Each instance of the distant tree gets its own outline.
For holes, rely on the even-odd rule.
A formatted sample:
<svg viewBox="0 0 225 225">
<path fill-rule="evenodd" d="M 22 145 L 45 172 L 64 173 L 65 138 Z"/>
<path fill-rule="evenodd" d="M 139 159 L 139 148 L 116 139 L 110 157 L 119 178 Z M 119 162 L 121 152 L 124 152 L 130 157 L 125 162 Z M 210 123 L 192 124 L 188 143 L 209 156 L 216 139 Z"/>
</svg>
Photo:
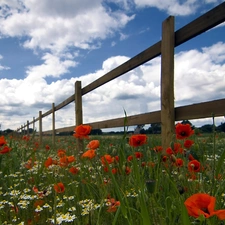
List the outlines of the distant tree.
<svg viewBox="0 0 225 225">
<path fill-rule="evenodd" d="M 102 135 L 102 133 L 103 133 L 101 129 L 95 129 L 91 130 L 90 136 L 91 135 Z"/>
<path fill-rule="evenodd" d="M 188 120 L 184 120 L 180 123 L 183 124 L 189 124 L 192 128 L 193 129 L 196 127 Z"/>
<path fill-rule="evenodd" d="M 161 123 L 152 123 L 148 130 L 149 133 L 156 134 L 160 134 L 161 132 Z"/>
<path fill-rule="evenodd" d="M 221 123 L 218 127 L 217 125 L 216 131 L 221 132 L 225 132 L 225 123 Z"/>
<path fill-rule="evenodd" d="M 144 129 L 142 128 L 146 125 L 144 124 L 140 124 L 139 126 L 138 124 L 134 130 L 134 134 L 139 134 L 144 133 Z"/>
<path fill-rule="evenodd" d="M 198 129 L 200 129 L 202 133 L 211 133 L 213 130 L 213 125 L 209 124 L 205 124 L 207 125 L 203 125 L 203 126 Z"/>
</svg>

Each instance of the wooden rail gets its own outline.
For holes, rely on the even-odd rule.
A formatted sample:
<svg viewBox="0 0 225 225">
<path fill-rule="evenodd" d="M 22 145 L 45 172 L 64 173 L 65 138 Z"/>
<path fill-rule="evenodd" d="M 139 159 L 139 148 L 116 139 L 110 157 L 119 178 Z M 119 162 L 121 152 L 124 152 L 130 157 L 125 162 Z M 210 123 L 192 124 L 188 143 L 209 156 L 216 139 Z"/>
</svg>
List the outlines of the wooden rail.
<svg viewBox="0 0 225 225">
<path fill-rule="evenodd" d="M 213 115 L 216 116 L 223 116 L 225 113 L 225 100 L 223 99 L 202 103 L 174 108 L 174 103 L 173 99 L 174 91 L 172 87 L 166 91 L 168 96 L 163 94 L 168 86 L 169 83 L 173 88 L 174 83 L 173 79 L 174 53 L 174 48 L 216 26 L 225 21 L 225 1 L 219 5 L 178 30 L 175 32 L 173 31 L 174 25 L 174 17 L 169 17 L 163 22 L 162 31 L 162 40 L 156 43 L 138 54 L 129 60 L 86 86 L 82 88 L 79 82 L 76 85 L 75 93 L 58 105 L 52 105 L 51 109 L 44 113 L 39 112 L 39 117 L 35 118 L 31 121 L 17 129 L 17 131 L 23 130 L 31 124 L 34 126 L 35 122 L 39 121 L 39 135 L 48 134 L 58 132 L 72 131 L 74 129 L 75 125 L 73 126 L 56 129 L 54 124 L 52 131 L 42 131 L 42 118 L 47 116 L 75 101 L 75 113 L 76 125 L 80 125 L 83 121 L 82 108 L 82 96 L 128 72 L 162 54 L 161 80 L 163 80 L 161 86 L 161 92 L 163 97 L 161 99 L 161 107 L 162 111 L 151 112 L 137 115 L 130 116 L 126 119 L 128 120 L 127 125 L 149 124 L 158 122 L 162 122 L 162 130 L 166 129 L 163 135 L 162 133 L 162 139 L 167 139 L 167 141 L 163 144 L 165 147 L 169 140 L 168 135 L 172 133 L 172 126 L 174 126 L 174 120 L 193 119 L 205 118 Z M 114 119 L 89 123 L 94 129 L 120 127 L 124 125 L 124 118 L 118 118 Z M 53 114 L 53 123 L 55 123 L 55 118 Z M 40 137 L 40 143 L 42 140 Z"/>
</svg>

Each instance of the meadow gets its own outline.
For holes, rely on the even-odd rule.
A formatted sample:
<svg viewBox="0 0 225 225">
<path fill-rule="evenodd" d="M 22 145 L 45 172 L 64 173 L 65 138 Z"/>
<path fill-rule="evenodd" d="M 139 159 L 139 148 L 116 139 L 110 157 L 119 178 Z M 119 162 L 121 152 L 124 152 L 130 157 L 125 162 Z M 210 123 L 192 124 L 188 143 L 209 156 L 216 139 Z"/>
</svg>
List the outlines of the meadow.
<svg viewBox="0 0 225 225">
<path fill-rule="evenodd" d="M 74 136 L 66 137 L 57 137 L 57 143 L 52 145 L 51 137 L 44 137 L 42 145 L 39 145 L 36 135 L 26 136 L 17 135 L 0 137 L 0 224 L 4 225 L 61 224 L 94 225 L 122 224 L 127 225 L 171 225 L 175 224 L 186 225 L 195 224 L 220 225 L 225 224 L 225 147 L 225 133 L 214 133 L 209 135 L 201 134 L 196 135 L 189 125 L 176 124 L 175 134 L 170 146 L 164 151 L 160 145 L 160 135 L 127 134 L 125 129 L 124 135 L 116 136 L 88 136 L 92 128 L 87 125 L 81 125 L 76 128 Z M 84 148 L 80 153 L 76 148 L 76 138 L 83 140 Z"/>
</svg>

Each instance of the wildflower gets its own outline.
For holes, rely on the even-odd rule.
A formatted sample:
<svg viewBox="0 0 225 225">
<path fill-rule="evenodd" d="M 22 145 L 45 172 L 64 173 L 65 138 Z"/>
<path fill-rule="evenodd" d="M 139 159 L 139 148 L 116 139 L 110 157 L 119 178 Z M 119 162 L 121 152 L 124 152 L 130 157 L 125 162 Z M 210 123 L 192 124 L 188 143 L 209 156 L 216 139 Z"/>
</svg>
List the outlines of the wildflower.
<svg viewBox="0 0 225 225">
<path fill-rule="evenodd" d="M 58 193 L 63 193 L 65 191 L 65 187 L 63 183 L 60 182 L 54 185 L 54 190 Z"/>
<path fill-rule="evenodd" d="M 177 158 L 175 164 L 177 167 L 182 167 L 183 165 L 183 160 L 181 158 Z"/>
<path fill-rule="evenodd" d="M 87 125 L 78 125 L 80 126 L 76 126 L 75 129 L 75 134 L 73 136 L 77 138 L 82 138 L 80 139 L 84 138 L 88 138 L 88 135 L 91 131 L 91 126 Z"/>
<path fill-rule="evenodd" d="M 87 146 L 88 149 L 95 149 L 99 148 L 100 144 L 101 143 L 97 140 L 93 140 L 89 142 Z"/>
<path fill-rule="evenodd" d="M 133 155 L 131 155 L 127 157 L 127 161 L 129 162 L 133 160 Z"/>
<path fill-rule="evenodd" d="M 134 153 L 136 158 L 139 159 L 143 157 L 143 153 L 139 152 L 136 152 Z"/>
<path fill-rule="evenodd" d="M 162 146 L 156 146 L 152 149 L 157 153 L 162 152 L 163 149 Z"/>
<path fill-rule="evenodd" d="M 46 145 L 45 148 L 47 151 L 50 150 L 50 146 L 48 145 Z"/>
<path fill-rule="evenodd" d="M 176 131 L 176 138 L 179 139 L 183 139 L 187 138 L 193 134 L 194 134 L 194 132 L 191 127 L 190 124 L 184 124 L 178 123 L 178 125 L 177 123 L 175 127 Z"/>
<path fill-rule="evenodd" d="M 70 173 L 74 174 L 78 174 L 79 170 L 77 167 L 71 167 L 69 170 Z"/>
<path fill-rule="evenodd" d="M 175 154 L 174 153 L 171 147 L 168 147 L 166 150 L 166 154 L 169 155 Z"/>
<path fill-rule="evenodd" d="M 108 198 L 106 205 L 108 205 L 107 213 L 108 212 L 116 212 L 118 207 L 120 206 L 120 201 L 116 201 L 114 198 L 110 198 L 109 200 Z"/>
<path fill-rule="evenodd" d="M 3 149 L 0 150 L 0 154 L 5 154 L 11 151 L 13 149 L 8 147 L 9 146 L 4 146 Z"/>
<path fill-rule="evenodd" d="M 30 140 L 30 136 L 28 135 L 24 135 L 22 138 L 22 140 L 29 141 Z"/>
<path fill-rule="evenodd" d="M 89 150 L 87 150 L 87 151 L 83 153 L 81 157 L 83 158 L 87 158 L 91 159 L 95 157 L 96 155 L 96 154 L 95 150 L 91 149 Z"/>
<path fill-rule="evenodd" d="M 188 165 L 188 170 L 191 172 L 199 172 L 201 168 L 201 165 L 199 161 L 197 160 L 193 160 L 189 162 Z"/>
<path fill-rule="evenodd" d="M 206 218 L 208 218 L 215 215 L 221 220 L 224 220 L 225 218 L 225 209 L 223 210 L 215 210 L 214 207 L 215 209 L 216 198 L 207 194 L 203 193 L 198 193 L 189 197 L 184 203 L 187 209 L 189 215 L 194 217 L 197 218 L 201 215 L 202 215 Z"/>
<path fill-rule="evenodd" d="M 66 155 L 66 151 L 62 149 L 59 149 L 57 152 L 58 157 L 60 157 L 60 158 L 65 156 Z"/>
<path fill-rule="evenodd" d="M 174 143 L 173 147 L 174 151 L 175 154 L 182 153 L 183 153 L 183 148 L 182 148 L 180 143 Z"/>
<path fill-rule="evenodd" d="M 125 166 L 125 172 L 128 176 L 131 172 L 131 168 L 127 166 L 126 168 Z"/>
<path fill-rule="evenodd" d="M 101 157 L 101 161 L 103 165 L 106 165 L 107 163 L 110 164 L 114 162 L 114 157 L 110 156 L 112 155 L 107 154 Z"/>
<path fill-rule="evenodd" d="M 46 160 L 44 164 L 46 168 L 47 168 L 53 164 L 53 159 L 50 157 L 49 156 L 47 160 Z"/>
<path fill-rule="evenodd" d="M 4 136 L 1 136 L 0 139 L 0 147 L 7 144 L 7 143 Z"/>
<path fill-rule="evenodd" d="M 184 147 L 188 149 L 192 147 L 191 146 L 195 143 L 194 142 L 193 140 L 186 139 L 188 140 L 185 140 L 184 145 Z"/>
<path fill-rule="evenodd" d="M 147 136 L 144 134 L 139 134 L 135 135 L 132 135 L 129 139 L 129 145 L 133 147 L 137 147 L 143 145 L 147 143 Z"/>
</svg>

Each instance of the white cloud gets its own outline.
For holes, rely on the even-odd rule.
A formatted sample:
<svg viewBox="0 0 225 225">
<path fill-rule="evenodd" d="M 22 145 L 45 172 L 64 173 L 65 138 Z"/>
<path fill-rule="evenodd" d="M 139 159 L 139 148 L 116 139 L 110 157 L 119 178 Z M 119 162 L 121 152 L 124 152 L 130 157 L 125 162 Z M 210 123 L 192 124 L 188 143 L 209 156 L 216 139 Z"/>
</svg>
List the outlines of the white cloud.
<svg viewBox="0 0 225 225">
<path fill-rule="evenodd" d="M 200 5 L 199 0 L 188 0 L 184 1 L 178 0 L 169 0 L 171 1 L 165 0 L 134 0 L 135 3 L 137 7 L 155 7 L 159 9 L 160 10 L 166 11 L 168 14 L 176 16 L 176 15 L 183 16 L 194 14 Z"/>
<path fill-rule="evenodd" d="M 11 67 L 3 66 L 0 64 L 0 71 L 3 70 L 9 70 L 10 68 Z M 2 57 L 4 56 L 0 55 L 0 60 L 4 58 Z"/>
<path fill-rule="evenodd" d="M 70 0 L 63 1 L 57 0 L 53 4 L 51 0 L 45 0 L 41 1 L 35 0 L 32 1 L 28 0 L 23 0 L 23 10 L 20 10 L 21 6 L 15 2 L 14 10 L 5 7 L 5 10 L 9 9 L 8 16 L 0 19 L 0 34 L 13 37 L 20 36 L 25 36 L 28 38 L 24 43 L 24 47 L 32 49 L 50 50 L 53 52 L 62 52 L 66 51 L 68 47 L 74 47 L 84 49 L 92 49 L 99 45 L 98 41 L 104 39 L 123 27 L 131 20 L 134 19 L 134 15 L 128 16 L 123 11 L 109 11 L 102 5 L 100 0 L 85 0 L 81 2 Z M 3 7 L 12 0 L 5 1 L 4 3 L 0 3 Z"/>
</svg>

